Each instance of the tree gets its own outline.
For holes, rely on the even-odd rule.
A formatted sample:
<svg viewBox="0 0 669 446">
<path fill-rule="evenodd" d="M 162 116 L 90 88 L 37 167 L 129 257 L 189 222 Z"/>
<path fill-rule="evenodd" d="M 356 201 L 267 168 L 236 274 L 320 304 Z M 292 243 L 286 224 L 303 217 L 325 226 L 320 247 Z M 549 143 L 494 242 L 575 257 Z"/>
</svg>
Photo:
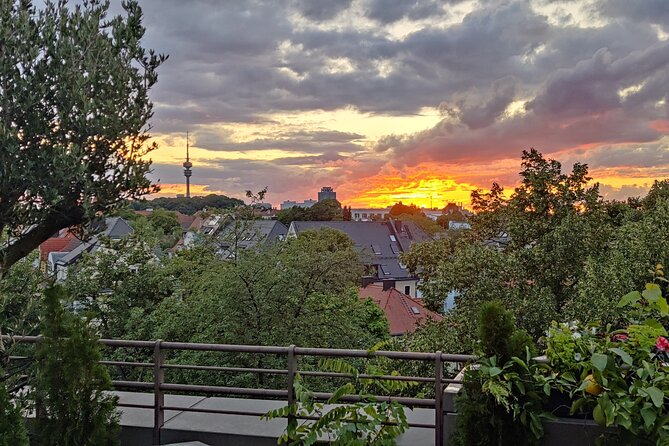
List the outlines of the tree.
<svg viewBox="0 0 669 446">
<path fill-rule="evenodd" d="M 64 1 L 47 1 L 43 9 L 38 10 L 27 1 L 6 0 L 0 10 L 0 167 L 0 233 L 9 236 L 0 247 L 0 275 L 60 229 L 84 223 L 100 213 L 110 210 L 122 202 L 157 190 L 146 176 L 151 163 L 143 157 L 157 146 L 148 144 L 147 123 L 152 114 L 152 105 L 147 93 L 157 80 L 156 70 L 167 57 L 142 47 L 140 42 L 145 31 L 141 24 L 142 12 L 136 0 L 124 1 L 125 15 L 107 19 L 108 2 L 91 0 L 72 8 Z"/>
<path fill-rule="evenodd" d="M 36 429 L 38 444 L 46 446 L 54 445 L 65 446 L 109 446 L 119 444 L 119 428 L 115 397 L 105 392 L 111 389 L 111 381 L 105 366 L 99 363 L 102 358 L 99 347 L 98 339 L 84 320 L 66 311 L 60 303 L 66 299 L 64 288 L 56 286 L 45 290 L 42 318 L 42 332 L 44 339 L 36 350 L 37 375 L 33 393 L 36 412 Z"/>
<path fill-rule="evenodd" d="M 277 214 L 277 219 L 287 226 L 293 221 L 339 221 L 343 220 L 344 213 L 340 202 L 334 199 L 326 199 L 315 204 L 310 208 L 304 208 L 296 206 L 282 210 Z"/>
<path fill-rule="evenodd" d="M 131 201 L 127 203 L 133 210 L 159 209 L 163 209 L 171 211 L 177 211 L 187 215 L 192 215 L 199 211 L 215 209 L 225 210 L 244 205 L 243 201 L 235 198 L 231 198 L 224 195 L 211 194 L 204 196 L 197 196 L 189 198 L 181 197 L 172 198 L 170 197 L 162 197 L 151 200 L 144 199 Z"/>
<path fill-rule="evenodd" d="M 339 221 L 343 220 L 343 215 L 341 203 L 335 199 L 325 199 L 315 204 L 310 208 L 311 214 L 311 220 L 316 221 Z"/>
<path fill-rule="evenodd" d="M 422 211 L 414 204 L 408 205 L 403 204 L 401 201 L 391 207 L 389 214 L 393 217 L 399 216 L 404 214 L 409 215 L 423 215 Z"/>
</svg>

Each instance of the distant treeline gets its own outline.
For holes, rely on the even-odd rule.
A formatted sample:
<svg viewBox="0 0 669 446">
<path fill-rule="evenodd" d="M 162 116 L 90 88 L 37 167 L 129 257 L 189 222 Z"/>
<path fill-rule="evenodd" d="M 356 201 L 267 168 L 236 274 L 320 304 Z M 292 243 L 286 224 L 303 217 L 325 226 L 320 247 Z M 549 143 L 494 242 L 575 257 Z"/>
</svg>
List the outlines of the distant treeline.
<svg viewBox="0 0 669 446">
<path fill-rule="evenodd" d="M 158 209 L 159 208 L 180 212 L 184 214 L 191 215 L 200 210 L 213 208 L 226 209 L 245 204 L 242 200 L 232 198 L 222 195 L 211 194 L 206 196 L 199 196 L 188 198 L 183 197 L 173 198 L 162 197 L 151 200 L 141 200 L 131 201 L 127 204 L 134 210 Z"/>
</svg>

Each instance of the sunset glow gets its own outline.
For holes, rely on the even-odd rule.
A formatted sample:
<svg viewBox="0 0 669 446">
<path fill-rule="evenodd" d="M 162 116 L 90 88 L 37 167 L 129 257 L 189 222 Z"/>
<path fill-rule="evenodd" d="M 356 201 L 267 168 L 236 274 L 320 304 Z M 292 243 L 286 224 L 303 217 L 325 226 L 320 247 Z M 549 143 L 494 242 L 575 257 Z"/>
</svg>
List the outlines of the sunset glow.
<svg viewBox="0 0 669 446">
<path fill-rule="evenodd" d="M 561 161 L 567 172 L 575 162 L 586 162 L 604 197 L 620 199 L 645 194 L 654 180 L 669 177 L 669 25 L 658 20 L 664 14 L 653 1 L 587 0 L 579 2 L 548 2 L 541 0 L 498 1 L 494 5 L 478 0 L 398 2 L 392 9 L 375 0 L 351 0 L 316 3 L 281 0 L 274 2 L 182 2 L 163 9 L 158 2 L 146 2 L 147 45 L 171 54 L 152 93 L 155 104 L 152 135 L 161 148 L 150 155 L 154 162 L 153 179 L 163 184 L 161 195 L 182 194 L 186 131 L 190 132 L 193 194 L 220 193 L 243 199 L 245 191 L 268 187 L 267 201 L 278 207 L 282 201 L 314 198 L 322 186 L 333 186 L 340 201 L 347 205 L 385 207 L 400 201 L 430 207 L 456 201 L 468 205 L 471 191 L 498 182 L 510 193 L 517 184 L 521 152 L 534 147 L 547 157 Z"/>
</svg>

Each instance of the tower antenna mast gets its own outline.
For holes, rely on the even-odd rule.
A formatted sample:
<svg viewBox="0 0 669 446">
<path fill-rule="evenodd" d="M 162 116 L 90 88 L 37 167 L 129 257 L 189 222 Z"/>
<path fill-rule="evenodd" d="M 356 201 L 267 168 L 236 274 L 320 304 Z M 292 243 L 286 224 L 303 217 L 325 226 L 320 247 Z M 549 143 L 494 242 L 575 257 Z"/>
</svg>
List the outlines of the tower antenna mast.
<svg viewBox="0 0 669 446">
<path fill-rule="evenodd" d="M 192 169 L 192 164 L 189 157 L 189 136 L 188 131 L 186 135 L 187 137 L 187 153 L 186 160 L 183 164 L 184 170 L 184 175 L 186 179 L 186 198 L 191 198 L 190 191 L 190 178 L 192 175 L 191 167 Z"/>
</svg>

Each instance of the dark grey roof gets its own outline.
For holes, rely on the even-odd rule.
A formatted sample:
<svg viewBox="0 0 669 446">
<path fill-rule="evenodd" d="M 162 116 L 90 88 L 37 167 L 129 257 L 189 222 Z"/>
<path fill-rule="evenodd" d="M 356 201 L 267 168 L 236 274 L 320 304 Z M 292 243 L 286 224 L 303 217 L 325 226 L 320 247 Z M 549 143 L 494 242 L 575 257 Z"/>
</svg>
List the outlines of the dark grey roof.
<svg viewBox="0 0 669 446">
<path fill-rule="evenodd" d="M 413 243 L 429 240 L 429 236 L 412 222 L 389 221 L 385 222 L 363 221 L 296 221 L 291 224 L 290 232 L 296 235 L 304 231 L 312 229 L 316 230 L 324 227 L 328 227 L 342 231 L 349 236 L 360 251 L 360 261 L 367 265 L 373 265 L 377 267 L 377 278 L 382 279 L 403 279 L 411 277 L 408 270 L 401 266 L 399 260 L 399 254 L 408 251 Z"/>
<path fill-rule="evenodd" d="M 133 232 L 132 228 L 125 220 L 120 217 L 111 217 L 105 219 L 104 230 L 89 240 L 82 243 L 74 249 L 55 262 L 59 265 L 65 266 L 74 263 L 80 259 L 84 252 L 95 252 L 99 247 L 101 238 L 108 237 L 114 240 L 118 240 Z"/>
<path fill-rule="evenodd" d="M 242 249 L 246 249 L 255 246 L 261 242 L 273 243 L 284 239 L 288 231 L 285 225 L 278 221 L 274 220 L 232 220 L 218 234 L 219 243 L 224 251 L 235 244 Z"/>
</svg>

